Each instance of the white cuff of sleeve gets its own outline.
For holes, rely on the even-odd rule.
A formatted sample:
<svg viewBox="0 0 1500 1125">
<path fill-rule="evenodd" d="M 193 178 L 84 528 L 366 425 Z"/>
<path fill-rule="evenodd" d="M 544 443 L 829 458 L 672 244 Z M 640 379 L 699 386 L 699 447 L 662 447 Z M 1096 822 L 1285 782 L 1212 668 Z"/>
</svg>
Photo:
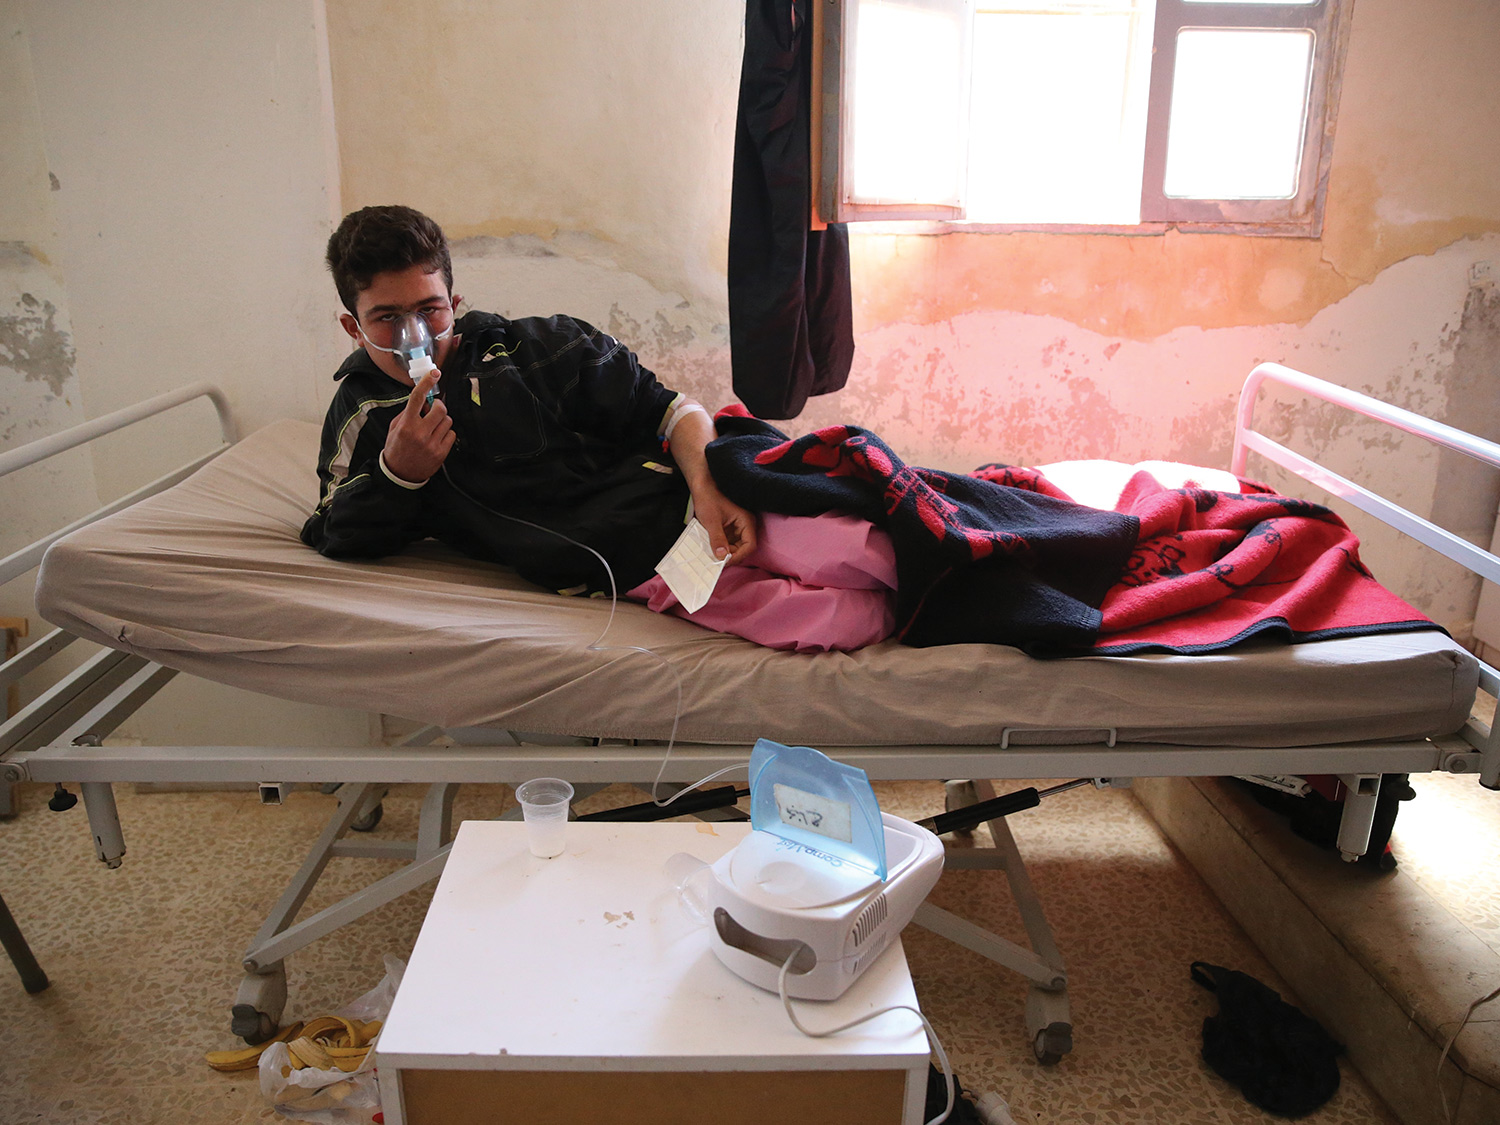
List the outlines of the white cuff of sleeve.
<svg viewBox="0 0 1500 1125">
<path fill-rule="evenodd" d="M 417 490 L 423 488 L 427 482 L 411 482 L 399 477 L 390 470 L 385 461 L 382 450 L 378 457 L 379 466 L 383 474 L 391 481 L 401 487 L 410 490 Z"/>
<path fill-rule="evenodd" d="M 662 436 L 666 440 L 670 441 L 673 431 L 682 419 L 694 413 L 702 414 L 706 417 L 709 417 L 707 410 L 696 402 L 685 402 L 677 407 L 671 414 L 664 428 Z"/>
</svg>

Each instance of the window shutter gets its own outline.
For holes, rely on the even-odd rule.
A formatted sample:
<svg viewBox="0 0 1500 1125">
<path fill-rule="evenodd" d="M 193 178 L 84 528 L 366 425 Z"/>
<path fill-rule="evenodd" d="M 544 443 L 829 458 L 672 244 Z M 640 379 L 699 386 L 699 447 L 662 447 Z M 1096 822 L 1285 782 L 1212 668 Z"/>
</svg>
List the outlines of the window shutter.
<svg viewBox="0 0 1500 1125">
<path fill-rule="evenodd" d="M 826 222 L 903 219 L 963 219 L 966 178 L 973 0 L 815 0 L 814 120 L 813 143 L 815 211 Z"/>
<path fill-rule="evenodd" d="M 1158 0 L 1141 206 L 1142 221 L 1172 222 L 1189 230 L 1198 222 L 1223 231 L 1229 223 L 1250 233 L 1320 235 L 1348 0 Z M 1217 151 L 1222 157 L 1215 170 L 1199 158 Z"/>
</svg>

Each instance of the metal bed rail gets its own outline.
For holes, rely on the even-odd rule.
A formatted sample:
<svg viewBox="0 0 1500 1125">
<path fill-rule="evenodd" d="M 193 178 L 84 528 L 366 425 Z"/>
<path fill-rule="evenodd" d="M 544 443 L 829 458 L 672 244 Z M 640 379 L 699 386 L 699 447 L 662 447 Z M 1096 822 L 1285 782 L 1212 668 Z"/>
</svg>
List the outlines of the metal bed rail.
<svg viewBox="0 0 1500 1125">
<path fill-rule="evenodd" d="M 224 393 L 208 382 L 197 382 L 0 453 L 0 478 L 200 398 L 207 398 L 215 408 L 221 439 L 218 446 L 149 483 L 40 538 L 0 560 L 0 586 L 36 568 L 48 548 L 63 536 L 176 484 L 235 443 L 237 434 Z M 153 692 L 175 674 L 142 658 L 107 649 L 92 656 L 15 714 L 0 723 L 0 757 L 13 757 L 41 747 L 68 732 L 121 690 L 143 679 Z M 0 689 L 29 675 L 78 639 L 62 629 L 54 629 L 0 665 Z M 17 769 L 0 767 L 0 785 L 19 779 Z M 115 725 L 126 716 L 116 710 L 109 715 Z M 136 707 L 144 700 L 137 691 L 129 696 Z"/>
<path fill-rule="evenodd" d="M 1257 453 L 1336 498 L 1346 502 L 1447 557 L 1484 580 L 1500 584 L 1500 557 L 1296 452 L 1254 428 L 1254 414 L 1262 385 L 1272 381 L 1318 400 L 1343 407 L 1360 416 L 1380 422 L 1500 470 L 1500 445 L 1377 399 L 1269 361 L 1256 366 L 1247 377 L 1240 393 L 1230 471 L 1243 476 L 1250 451 Z M 1483 724 L 1474 719 L 1464 728 L 1463 737 L 1481 752 L 1480 781 L 1488 789 L 1500 789 L 1500 723 Z M 1491 695 L 1500 696 L 1500 670 L 1481 659 L 1478 686 Z"/>
<path fill-rule="evenodd" d="M 618 743 L 567 745 L 502 742 L 505 733 L 497 730 L 490 745 L 400 746 L 381 748 L 223 746 L 99 746 L 95 736 L 77 744 L 75 732 L 90 725 L 87 716 L 42 752 L 0 766 L 0 776 L 47 782 L 217 782 L 260 783 L 271 777 L 288 784 L 314 784 L 333 778 L 353 783 L 516 783 L 548 770 L 577 782 L 610 782 L 655 775 L 666 752 L 663 745 Z M 914 759 L 933 777 L 1026 778 L 1064 776 L 1112 778 L 1214 776 L 1249 774 L 1478 772 L 1481 754 L 1456 734 L 1440 739 L 1373 742 L 1282 748 L 1181 746 L 1155 743 L 1081 744 L 1013 747 L 1003 752 L 993 745 L 825 747 L 841 761 L 862 768 L 875 780 L 910 780 Z M 675 782 L 691 782 L 717 769 L 746 763 L 749 748 L 743 745 L 679 744 L 673 748 L 663 778 Z M 118 690 L 122 696 L 138 686 L 127 680 Z M 106 699 L 97 706 L 102 713 L 115 705 Z"/>
<path fill-rule="evenodd" d="M 71 532 L 125 508 L 182 480 L 235 443 L 237 436 L 226 397 L 217 387 L 205 382 L 198 382 L 28 443 L 16 449 L 0 453 L 0 478 L 196 399 L 207 397 L 215 407 L 223 444 L 150 483 L 39 539 L 0 561 L 0 586 L 35 567 L 51 544 Z"/>
</svg>

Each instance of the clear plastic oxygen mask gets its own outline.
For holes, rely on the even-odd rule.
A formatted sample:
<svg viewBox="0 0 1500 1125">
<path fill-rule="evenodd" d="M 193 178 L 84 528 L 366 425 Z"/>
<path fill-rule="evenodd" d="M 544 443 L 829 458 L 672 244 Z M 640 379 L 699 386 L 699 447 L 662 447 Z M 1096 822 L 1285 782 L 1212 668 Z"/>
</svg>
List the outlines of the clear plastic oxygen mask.
<svg viewBox="0 0 1500 1125">
<path fill-rule="evenodd" d="M 435 341 L 424 317 L 416 313 L 410 313 L 401 317 L 392 327 L 393 354 L 415 384 L 425 375 L 436 368 L 434 360 Z M 436 396 L 435 386 L 427 391 L 427 401 L 430 405 Z"/>
</svg>

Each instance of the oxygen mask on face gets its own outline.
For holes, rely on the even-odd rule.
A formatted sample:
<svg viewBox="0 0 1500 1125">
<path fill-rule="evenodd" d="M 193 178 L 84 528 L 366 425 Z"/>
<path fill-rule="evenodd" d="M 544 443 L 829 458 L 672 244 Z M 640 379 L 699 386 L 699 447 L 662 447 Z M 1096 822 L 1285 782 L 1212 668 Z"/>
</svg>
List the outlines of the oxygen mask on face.
<svg viewBox="0 0 1500 1125">
<path fill-rule="evenodd" d="M 423 375 L 435 368 L 435 342 L 452 335 L 453 327 L 451 322 L 439 333 L 433 335 L 426 316 L 421 312 L 413 311 L 390 320 L 382 320 L 368 329 L 361 327 L 365 347 L 392 355 L 409 375 L 414 383 L 419 382 Z M 391 346 L 385 346 L 370 337 L 372 329 L 378 337 L 388 341 Z M 428 392 L 427 400 L 429 404 L 435 399 L 435 389 Z"/>
<path fill-rule="evenodd" d="M 409 313 L 399 318 L 392 327 L 393 354 L 415 384 L 426 374 L 436 368 L 433 358 L 435 341 L 424 317 L 416 313 Z M 427 404 L 433 403 L 436 392 L 434 387 L 427 392 Z"/>
</svg>

